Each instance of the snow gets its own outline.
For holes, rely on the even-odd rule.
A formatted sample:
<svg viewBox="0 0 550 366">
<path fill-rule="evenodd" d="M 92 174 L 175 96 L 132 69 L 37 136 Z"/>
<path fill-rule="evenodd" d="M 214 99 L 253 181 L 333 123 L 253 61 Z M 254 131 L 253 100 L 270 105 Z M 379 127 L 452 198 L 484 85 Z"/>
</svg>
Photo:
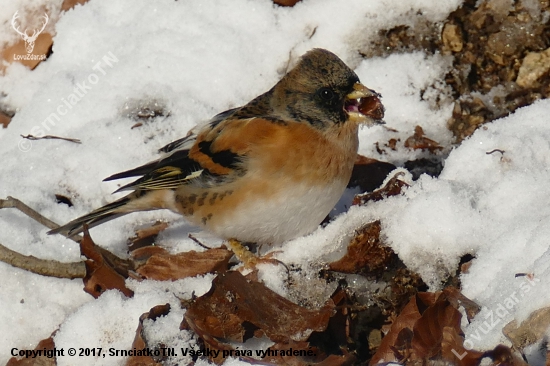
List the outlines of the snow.
<svg viewBox="0 0 550 366">
<path fill-rule="evenodd" d="M 416 17 L 440 21 L 460 5 L 461 1 L 398 0 L 359 1 L 304 0 L 292 8 L 280 8 L 265 0 L 208 0 L 199 2 L 122 0 L 115 3 L 92 1 L 66 12 L 55 25 L 54 54 L 32 71 L 13 63 L 0 78 L 0 103 L 18 112 L 7 129 L 0 129 L 0 199 L 12 195 L 60 224 L 120 197 L 110 193 L 118 188 L 117 182 L 100 182 L 105 177 L 154 159 L 157 149 L 182 136 L 196 124 L 221 111 L 238 106 L 269 89 L 304 52 L 314 47 L 329 48 L 355 69 L 364 84 L 382 94 L 386 112 L 386 125 L 360 131 L 360 154 L 398 164 L 427 154 L 402 147 L 380 156 L 373 144 L 395 138 L 404 141 L 418 125 L 449 152 L 452 138 L 445 125 L 452 112 L 451 99 L 436 100 L 437 94 L 447 95 L 443 80 L 452 63 L 448 57 L 417 52 L 363 60 L 358 54 L 380 31 L 400 24 L 413 25 Z M 416 270 L 434 291 L 466 252 L 476 256 L 467 274 L 462 275 L 463 293 L 484 307 L 484 311 L 464 330 L 475 349 L 489 349 L 506 342 L 501 328 L 512 319 L 523 320 L 534 310 L 550 305 L 547 284 L 550 279 L 550 250 L 546 241 L 550 234 L 550 126 L 548 122 L 549 101 L 541 101 L 485 126 L 451 152 L 438 179 L 424 176 L 414 182 L 406 175 L 411 187 L 402 195 L 351 209 L 311 235 L 274 247 L 276 259 L 303 269 L 302 287 L 287 289 L 282 266 L 261 265 L 260 278 L 277 292 L 288 297 L 300 295 L 316 305 L 322 305 L 333 289 L 315 276 L 324 263 L 341 257 L 355 230 L 370 221 L 381 219 L 384 238 L 411 270 Z M 140 315 L 158 304 L 171 303 L 173 311 L 164 319 L 144 323 L 148 338 L 177 348 L 197 346 L 193 333 L 178 330 L 184 311 L 179 309 L 179 298 L 190 299 L 193 291 L 197 297 L 209 290 L 213 275 L 173 282 L 127 281 L 136 294 L 130 300 L 111 290 L 96 300 L 82 291 L 81 281 L 45 278 L 0 263 L 0 329 L 5 330 L 0 340 L 0 365 L 9 360 L 11 348 L 30 349 L 57 329 L 55 340 L 57 347 L 94 347 L 130 349 Z M 126 254 L 126 241 L 136 225 L 162 219 L 172 223 L 157 242 L 172 251 L 203 250 L 186 236 L 191 232 L 214 247 L 222 242 L 182 221 L 178 215 L 159 211 L 126 216 L 91 230 L 94 240 L 121 257 Z M 0 210 L 0 243 L 23 254 L 66 262 L 81 260 L 77 245 L 58 236 L 46 236 L 46 229 L 11 208 Z M 31 12 L 48 2 L 51 10 L 59 9 L 59 2 L 0 1 L 0 44 L 16 38 L 9 22 L 14 12 Z M 140 105 L 160 105 L 165 114 L 132 129 Z M 28 134 L 48 134 L 81 139 L 82 145 L 59 140 L 28 141 L 19 137 Z M 79 357 L 79 365 L 123 365 L 123 358 Z M 484 333 L 486 316 L 490 312 L 503 315 L 499 323 Z M 56 203 L 54 193 L 70 196 L 74 207 Z M 74 357 L 59 357 L 58 364 L 74 364 Z M 534 274 L 534 281 L 515 276 L 516 272 Z M 244 364 L 228 357 L 225 365 Z M 188 363 L 183 357 L 169 362 Z"/>
</svg>

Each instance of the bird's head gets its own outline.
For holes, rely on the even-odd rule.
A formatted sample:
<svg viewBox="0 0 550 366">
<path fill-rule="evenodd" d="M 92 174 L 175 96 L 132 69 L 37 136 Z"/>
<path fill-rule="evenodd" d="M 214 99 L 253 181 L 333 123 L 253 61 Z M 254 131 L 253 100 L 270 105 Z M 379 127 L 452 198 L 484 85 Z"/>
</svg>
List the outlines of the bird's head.
<svg viewBox="0 0 550 366">
<path fill-rule="evenodd" d="M 325 128 L 334 124 L 351 123 L 371 125 L 383 123 L 384 108 L 380 100 L 380 95 L 361 84 L 358 77 L 344 62 L 331 52 L 323 49 L 313 49 L 305 54 L 294 68 L 286 74 L 273 89 L 274 96 L 272 107 L 276 114 L 287 116 L 295 120 L 307 122 L 318 128 Z"/>
</svg>

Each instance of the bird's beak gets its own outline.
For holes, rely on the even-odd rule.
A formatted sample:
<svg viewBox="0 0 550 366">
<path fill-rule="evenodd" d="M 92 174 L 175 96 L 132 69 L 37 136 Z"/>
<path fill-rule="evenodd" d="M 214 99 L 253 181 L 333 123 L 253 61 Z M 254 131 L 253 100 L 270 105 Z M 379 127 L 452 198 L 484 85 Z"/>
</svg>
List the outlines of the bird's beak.
<svg viewBox="0 0 550 366">
<path fill-rule="evenodd" d="M 376 124 L 384 124 L 383 118 L 385 109 L 380 100 L 381 95 L 372 90 L 369 89 L 360 83 L 356 83 L 353 88 L 353 91 L 346 96 L 345 103 L 345 111 L 347 112 L 350 121 L 360 124 L 366 124 L 370 126 Z"/>
</svg>

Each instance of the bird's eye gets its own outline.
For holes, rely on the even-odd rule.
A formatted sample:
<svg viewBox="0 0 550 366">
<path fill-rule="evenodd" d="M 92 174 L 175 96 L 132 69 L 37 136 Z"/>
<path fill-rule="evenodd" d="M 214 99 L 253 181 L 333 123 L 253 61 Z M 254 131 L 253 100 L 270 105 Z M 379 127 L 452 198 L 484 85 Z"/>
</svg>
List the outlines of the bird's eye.
<svg viewBox="0 0 550 366">
<path fill-rule="evenodd" d="M 329 88 L 325 88 L 327 87 L 319 89 L 318 93 L 321 99 L 328 102 L 333 100 L 335 96 L 335 93 Z"/>
</svg>

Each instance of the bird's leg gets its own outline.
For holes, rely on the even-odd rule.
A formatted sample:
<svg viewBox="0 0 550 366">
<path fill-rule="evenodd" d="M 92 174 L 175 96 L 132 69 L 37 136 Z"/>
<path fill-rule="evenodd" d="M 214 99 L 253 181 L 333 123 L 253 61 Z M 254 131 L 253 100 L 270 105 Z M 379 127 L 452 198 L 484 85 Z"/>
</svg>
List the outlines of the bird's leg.
<svg viewBox="0 0 550 366">
<path fill-rule="evenodd" d="M 255 269 L 256 265 L 260 263 L 268 263 L 274 265 L 282 265 L 286 268 L 288 273 L 288 267 L 282 262 L 276 259 L 270 258 L 275 253 L 270 253 L 263 257 L 260 257 L 254 254 L 248 249 L 239 241 L 235 239 L 228 239 L 226 244 L 230 250 L 232 250 L 238 260 L 242 262 L 245 268 L 251 269 Z"/>
<path fill-rule="evenodd" d="M 254 268 L 258 262 L 259 258 L 251 252 L 239 241 L 235 239 L 227 239 L 227 245 L 233 252 L 238 259 L 248 268 Z"/>
</svg>

